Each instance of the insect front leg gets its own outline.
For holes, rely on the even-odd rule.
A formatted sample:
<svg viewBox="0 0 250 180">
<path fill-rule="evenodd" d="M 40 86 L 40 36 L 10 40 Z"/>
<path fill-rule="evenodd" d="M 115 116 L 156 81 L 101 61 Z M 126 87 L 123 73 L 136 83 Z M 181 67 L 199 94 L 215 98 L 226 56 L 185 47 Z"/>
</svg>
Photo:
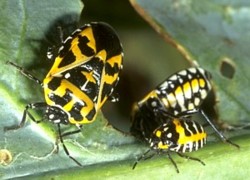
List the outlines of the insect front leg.
<svg viewBox="0 0 250 180">
<path fill-rule="evenodd" d="M 48 105 L 44 102 L 38 102 L 36 103 L 31 103 L 27 105 L 26 105 L 25 109 L 23 113 L 22 119 L 20 123 L 20 124 L 7 127 L 4 127 L 4 131 L 15 130 L 22 128 L 25 124 L 27 118 L 27 114 L 29 118 L 33 121 L 37 123 L 39 123 L 43 120 L 36 120 L 33 115 L 29 112 L 29 109 L 33 109 L 46 108 L 47 106 Z"/>
<path fill-rule="evenodd" d="M 82 164 L 73 157 L 70 155 L 69 151 L 64 143 L 63 137 L 68 136 L 74 134 L 80 133 L 81 131 L 81 126 L 77 127 L 80 128 L 74 131 L 67 132 L 62 134 L 61 132 L 61 128 L 59 123 L 57 124 L 58 126 L 58 137 L 56 141 L 57 149 L 58 152 L 58 139 L 59 139 L 63 146 L 64 151 L 67 156 L 74 161 L 77 165 L 82 166 Z"/>
<path fill-rule="evenodd" d="M 150 149 L 149 149 L 145 152 L 135 161 L 133 166 L 132 169 L 136 169 L 135 168 L 139 161 L 148 159 L 152 158 L 155 154 L 156 153 L 149 155 L 151 156 L 145 156 L 152 150 Z"/>
<path fill-rule="evenodd" d="M 176 170 L 177 173 L 179 173 L 179 171 L 178 167 L 176 163 L 172 158 L 169 151 L 167 151 L 167 155 L 171 162 L 174 166 Z"/>
</svg>

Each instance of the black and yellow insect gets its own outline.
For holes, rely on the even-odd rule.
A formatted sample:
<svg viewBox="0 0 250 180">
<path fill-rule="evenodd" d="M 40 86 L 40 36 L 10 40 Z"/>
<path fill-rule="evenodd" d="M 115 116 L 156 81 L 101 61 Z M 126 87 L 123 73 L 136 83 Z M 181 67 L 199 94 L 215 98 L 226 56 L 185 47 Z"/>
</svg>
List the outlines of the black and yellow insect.
<svg viewBox="0 0 250 180">
<path fill-rule="evenodd" d="M 147 159 L 155 155 L 155 154 L 166 153 L 168 157 L 172 163 L 175 167 L 177 172 L 179 173 L 179 170 L 175 162 L 171 157 L 170 152 L 175 152 L 181 157 L 197 161 L 204 165 L 206 164 L 199 159 L 185 155 L 182 153 L 195 151 L 203 147 L 206 142 L 207 135 L 202 126 L 196 122 L 189 119 L 171 119 L 167 117 L 165 119 L 169 120 L 162 124 L 159 123 L 159 126 L 150 132 L 146 132 L 146 137 L 145 138 L 150 147 L 150 149 L 143 154 L 135 163 L 133 167 L 134 169 L 138 162 L 142 159 Z M 149 152 L 153 152 L 154 153 L 147 157 L 146 156 Z M 144 129 L 147 131 L 152 127 L 148 129 Z"/>
<path fill-rule="evenodd" d="M 97 112 L 103 105 L 107 99 L 111 99 L 113 91 L 119 79 L 121 68 L 122 70 L 123 52 L 122 47 L 118 37 L 113 28 L 105 23 L 100 22 L 96 23 L 90 23 L 76 30 L 64 41 L 59 49 L 58 54 L 55 58 L 54 63 L 44 80 L 41 81 L 33 76 L 25 70 L 12 62 L 7 63 L 15 67 L 24 75 L 41 85 L 44 90 L 45 102 L 32 103 L 27 105 L 24 111 L 22 120 L 19 126 L 6 128 L 6 130 L 19 128 L 23 126 L 26 120 L 27 114 L 32 120 L 37 122 L 33 116 L 29 113 L 29 109 L 44 109 L 45 111 L 44 118 L 53 123 L 57 124 L 59 136 L 66 154 L 79 165 L 81 165 L 78 161 L 71 156 L 63 142 L 63 136 L 64 136 L 80 132 L 82 124 L 92 123 L 96 119 Z M 75 131 L 62 134 L 60 128 L 60 124 L 69 125 L 75 125 L 78 129 Z"/>
<path fill-rule="evenodd" d="M 180 71 L 172 75 L 160 84 L 152 91 L 148 94 L 141 100 L 137 103 L 135 103 L 132 112 L 132 120 L 131 133 L 143 139 L 142 133 L 144 132 L 141 128 L 141 124 L 148 124 L 147 127 L 155 123 L 152 119 L 158 120 L 162 120 L 164 124 L 164 118 L 159 118 L 163 113 L 166 117 L 166 113 L 170 118 L 179 118 L 188 117 L 193 114 L 197 113 L 201 113 L 210 125 L 223 141 L 227 142 L 239 148 L 239 146 L 233 143 L 223 136 L 201 108 L 202 103 L 205 100 L 212 89 L 211 77 L 210 73 L 202 68 L 198 67 L 192 67 Z"/>
<path fill-rule="evenodd" d="M 211 90 L 212 86 L 210 81 L 211 77 L 210 73 L 201 68 L 197 67 L 192 67 L 180 71 L 174 74 L 169 77 L 159 85 L 145 97 L 140 101 L 138 103 L 139 107 L 143 104 L 147 104 L 152 110 L 157 111 L 161 109 L 168 112 L 171 116 L 180 116 L 187 115 L 198 112 L 203 101 Z"/>
</svg>

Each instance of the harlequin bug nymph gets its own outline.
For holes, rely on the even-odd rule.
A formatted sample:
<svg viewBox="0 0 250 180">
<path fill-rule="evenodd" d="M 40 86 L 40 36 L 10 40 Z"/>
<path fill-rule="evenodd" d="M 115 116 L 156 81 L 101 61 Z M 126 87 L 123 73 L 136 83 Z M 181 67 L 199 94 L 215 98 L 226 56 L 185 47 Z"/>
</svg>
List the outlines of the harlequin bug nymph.
<svg viewBox="0 0 250 180">
<path fill-rule="evenodd" d="M 90 23 L 76 30 L 64 41 L 59 49 L 58 54 L 55 58 L 54 63 L 52 67 L 43 81 L 41 81 L 22 68 L 11 62 L 7 63 L 15 67 L 25 76 L 41 85 L 44 90 L 45 102 L 32 103 L 27 105 L 24 111 L 22 121 L 18 126 L 12 127 L 6 127 L 5 130 L 10 130 L 22 127 L 25 123 L 27 114 L 33 121 L 37 122 L 28 109 L 44 109 L 45 111 L 44 118 L 53 123 L 57 124 L 59 137 L 65 152 L 69 157 L 79 165 L 81 165 L 76 159 L 71 156 L 63 142 L 63 137 L 69 135 L 80 132 L 82 124 L 92 123 L 95 120 L 97 112 L 103 105 L 107 99 L 111 99 L 114 88 L 117 84 L 122 66 L 123 52 L 119 39 L 112 27 L 104 23 Z M 61 124 L 68 125 L 75 125 L 78 129 L 71 132 L 61 133 L 60 126 Z"/>
<path fill-rule="evenodd" d="M 217 128 L 214 124 L 204 112 L 201 106 L 203 102 L 208 96 L 208 95 L 212 89 L 211 77 L 210 73 L 202 68 L 198 67 L 192 67 L 180 71 L 172 75 L 160 84 L 135 105 L 138 108 L 133 108 L 133 114 L 135 115 L 132 119 L 132 131 L 141 131 L 140 127 L 137 126 L 143 122 L 140 121 L 144 121 L 143 123 L 154 123 L 151 119 L 159 120 L 163 120 L 164 124 L 164 118 L 161 118 L 162 114 L 167 115 L 171 118 L 177 118 L 188 117 L 196 113 L 200 113 L 205 119 L 217 134 L 223 141 L 228 143 L 238 148 L 240 147 L 226 138 Z M 156 118 L 152 118 L 152 116 L 156 116 Z"/>
<path fill-rule="evenodd" d="M 168 157 L 172 163 L 175 167 L 177 172 L 179 173 L 178 167 L 175 162 L 171 157 L 170 152 L 175 152 L 181 157 L 197 161 L 204 165 L 206 164 L 199 159 L 187 156 L 182 153 L 195 151 L 203 147 L 206 142 L 207 135 L 201 125 L 194 121 L 182 119 L 183 120 L 175 119 L 170 119 L 170 120 L 156 128 L 146 140 L 149 143 L 150 149 L 143 154 L 134 164 L 133 169 L 134 169 L 137 163 L 142 159 L 147 159 L 155 155 L 155 154 L 166 153 Z M 154 153 L 147 157 L 145 155 L 152 151 Z"/>
</svg>

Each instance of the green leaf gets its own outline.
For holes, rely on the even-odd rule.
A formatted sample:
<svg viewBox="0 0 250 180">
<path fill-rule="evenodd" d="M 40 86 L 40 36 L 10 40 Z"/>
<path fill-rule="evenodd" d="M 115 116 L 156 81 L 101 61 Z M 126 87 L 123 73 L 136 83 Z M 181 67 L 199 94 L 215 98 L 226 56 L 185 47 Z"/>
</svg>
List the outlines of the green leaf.
<svg viewBox="0 0 250 180">
<path fill-rule="evenodd" d="M 97 179 L 185 179 L 189 180 L 198 179 L 223 179 L 227 176 L 227 179 L 244 179 L 249 176 L 250 170 L 249 160 L 250 160 L 249 152 L 250 144 L 248 143 L 250 140 L 249 136 L 243 136 L 232 140 L 235 142 L 242 145 L 241 149 L 238 150 L 225 144 L 224 145 L 220 143 L 207 145 L 202 149 L 196 152 L 187 154 L 193 157 L 198 157 L 205 163 L 205 167 L 198 162 L 177 157 L 173 152 L 172 157 L 176 162 L 180 171 L 179 175 L 176 171 L 174 167 L 165 155 L 147 160 L 139 162 L 135 169 L 133 171 L 131 168 L 133 161 L 117 161 L 109 163 L 95 165 L 82 168 L 77 168 L 64 170 L 52 171 L 36 175 L 37 179 L 90 179 L 94 178 Z M 27 176 L 23 179 L 34 179 L 34 176 Z"/>
<path fill-rule="evenodd" d="M 218 107 L 220 119 L 231 124 L 242 124 L 249 122 L 250 110 L 250 102 L 247 96 L 250 85 L 250 73 L 249 69 L 250 65 L 250 53 L 249 49 L 250 41 L 250 24 L 248 23 L 250 19 L 250 13 L 249 8 L 250 4 L 243 1 L 234 2 L 229 0 L 223 1 L 208 1 L 204 0 L 198 1 L 184 1 L 158 0 L 157 2 L 149 0 L 130 0 L 132 4 L 139 14 L 159 33 L 169 42 L 175 46 L 191 64 L 193 59 L 198 60 L 199 65 L 212 73 Z"/>
<path fill-rule="evenodd" d="M 52 62 L 46 61 L 46 54 L 47 48 L 61 43 L 58 31 L 57 26 L 61 26 L 65 33 L 64 37 L 74 29 L 82 8 L 80 1 L 55 0 L 51 1 L 47 0 L 39 1 L 24 0 L 20 1 L 16 0 L 2 0 L 0 3 L 1 9 L 0 13 L 1 17 L 0 22 L 0 67 L 1 71 L 0 84 L 0 112 L 1 116 L 0 127 L 0 149 L 6 149 L 11 153 L 13 160 L 5 165 L 2 162 L 2 154 L 0 154 L 0 175 L 1 179 L 22 177 L 24 179 L 70 179 L 104 179 L 123 179 L 127 178 L 164 179 L 168 177 L 179 178 L 199 178 L 206 179 L 208 174 L 217 175 L 218 166 L 225 167 L 226 171 L 231 177 L 238 178 L 242 178 L 246 172 L 242 172 L 242 166 L 249 170 L 249 136 L 243 136 L 231 140 L 241 145 L 241 150 L 239 151 L 226 144 L 224 145 L 220 142 L 216 144 L 208 145 L 203 149 L 192 153 L 191 155 L 199 158 L 205 162 L 206 166 L 179 158 L 173 155 L 179 168 L 181 173 L 177 174 L 174 168 L 164 154 L 159 158 L 140 162 L 134 171 L 132 168 L 135 158 L 148 149 L 147 146 L 137 143 L 133 137 L 125 135 L 108 126 L 106 121 L 100 112 L 95 122 L 84 126 L 82 133 L 65 138 L 65 144 L 72 156 L 82 163 L 85 167 L 79 167 L 65 155 L 61 145 L 59 145 L 59 152 L 56 153 L 54 144 L 56 139 L 57 131 L 52 123 L 46 122 L 37 124 L 28 120 L 24 127 L 15 131 L 10 131 L 4 132 L 3 127 L 14 125 L 20 123 L 24 108 L 27 103 L 33 102 L 44 101 L 43 96 L 42 87 L 24 77 L 13 68 L 5 64 L 6 61 L 12 61 L 24 67 L 40 79 L 44 78 Z M 64 127 L 64 130 L 74 129 L 73 125 L 72 127 Z M 220 176 L 215 176 L 221 178 L 225 178 L 225 173 Z M 234 175 L 235 168 L 239 173 Z"/>
</svg>

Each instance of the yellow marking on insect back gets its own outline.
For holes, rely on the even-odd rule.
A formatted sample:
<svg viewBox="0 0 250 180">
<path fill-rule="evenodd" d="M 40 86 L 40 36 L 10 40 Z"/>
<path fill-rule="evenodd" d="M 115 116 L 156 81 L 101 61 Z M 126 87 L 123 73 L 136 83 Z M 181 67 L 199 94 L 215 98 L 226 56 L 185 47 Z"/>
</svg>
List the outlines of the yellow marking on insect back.
<svg viewBox="0 0 250 180">
<path fill-rule="evenodd" d="M 114 67 L 116 63 L 118 66 L 119 67 L 120 67 L 122 63 L 122 56 L 120 53 L 119 55 L 111 57 L 111 58 L 106 61 L 111 65 L 109 66 Z"/>
<path fill-rule="evenodd" d="M 88 39 L 90 41 L 86 44 L 96 52 L 96 44 L 94 35 L 91 27 L 89 27 L 85 29 L 81 32 L 80 33 L 80 34 L 83 38 L 85 35 Z"/>
<path fill-rule="evenodd" d="M 207 91 L 205 89 L 201 89 L 203 90 L 200 90 L 201 98 L 204 99 L 207 97 Z"/>
<path fill-rule="evenodd" d="M 53 77 L 49 77 L 44 79 L 44 91 L 46 103 L 51 106 L 55 105 L 55 102 L 49 99 L 48 95 L 51 94 L 53 94 L 63 97 L 67 89 L 72 90 L 70 91 L 75 92 L 72 95 L 72 100 L 67 103 L 64 107 L 62 107 L 65 112 L 66 112 L 70 111 L 73 107 L 73 105 L 77 102 L 84 105 L 84 106 L 81 111 L 81 115 L 83 116 L 83 120 L 81 121 L 76 121 L 72 118 L 69 119 L 70 123 L 73 124 L 83 124 L 91 122 L 86 117 L 90 111 L 94 108 L 96 108 L 92 100 L 83 92 L 77 87 L 76 86 L 65 79 L 62 79 L 61 82 L 60 86 L 54 91 L 48 88 L 47 86 L 48 82 L 50 82 Z"/>
<path fill-rule="evenodd" d="M 60 62 L 64 59 L 58 56 L 55 60 L 53 65 L 51 69 L 47 75 L 46 78 L 51 76 L 55 77 L 59 77 L 63 76 L 61 74 L 64 72 L 79 66 L 82 64 L 83 64 L 89 61 L 93 57 L 89 57 L 82 55 L 81 58 L 78 57 L 75 62 L 63 67 L 59 68 L 58 67 L 60 63 Z"/>
<path fill-rule="evenodd" d="M 156 137 L 159 137 L 160 138 L 162 134 L 163 133 L 159 130 L 158 129 L 155 133 Z"/>
<path fill-rule="evenodd" d="M 122 60 L 122 56 L 120 55 L 117 56 L 114 56 L 109 59 L 108 59 L 106 63 L 110 64 L 112 68 L 113 67 L 114 67 L 115 64 L 117 64 L 119 68 L 121 66 Z M 119 71 L 113 75 L 111 75 L 105 74 L 104 79 L 103 77 L 104 82 L 111 85 L 116 81 L 117 81 L 119 75 Z M 106 56 L 105 54 L 105 58 L 106 60 Z M 106 51 L 105 52 L 106 54 Z"/>
<path fill-rule="evenodd" d="M 78 62 L 83 62 L 88 59 L 88 57 L 82 53 L 78 45 L 75 45 L 71 50 L 75 57 L 75 61 L 71 63 L 73 64 L 71 65 L 78 64 L 80 63 Z M 68 65 L 64 67 L 70 66 Z"/>
<path fill-rule="evenodd" d="M 199 88 L 199 84 L 197 79 L 193 79 L 191 82 L 192 89 L 194 93 L 198 92 Z"/>
<path fill-rule="evenodd" d="M 192 95 L 191 87 L 189 82 L 187 82 L 183 85 L 183 89 L 185 96 L 185 98 L 190 99 L 191 99 Z"/>
<path fill-rule="evenodd" d="M 200 87 L 204 88 L 205 86 L 205 80 L 201 78 L 200 77 L 199 82 Z"/>
<path fill-rule="evenodd" d="M 182 89 L 182 87 L 181 86 L 177 87 L 177 89 L 175 91 L 176 100 L 177 100 L 179 105 L 180 105 L 182 110 L 185 111 L 186 109 L 184 105 L 184 95 Z"/>
<path fill-rule="evenodd" d="M 108 93 L 102 100 L 103 93 L 102 95 L 103 91 L 104 83 L 106 83 L 112 85 L 117 81 L 119 74 L 118 72 L 113 75 L 108 75 L 105 68 L 103 68 L 101 75 L 101 81 L 100 88 L 98 96 L 97 108 L 101 108 L 106 101 L 108 97 Z M 97 56 L 107 62 L 104 63 L 109 63 L 109 61 L 110 61 L 112 65 L 112 61 L 113 62 L 119 63 L 119 67 L 120 67 L 122 62 L 122 58 L 116 58 L 120 56 L 115 56 L 107 60 L 106 59 L 107 55 L 105 50 L 103 50 L 99 52 Z"/>
<path fill-rule="evenodd" d="M 176 103 L 176 98 L 174 94 L 172 93 L 171 93 L 167 95 L 167 98 L 169 102 L 170 106 L 174 108 L 175 107 L 177 102 Z"/>
<path fill-rule="evenodd" d="M 188 105 L 188 110 L 191 110 L 195 108 L 194 104 L 190 102 Z"/>
<path fill-rule="evenodd" d="M 73 107 L 75 103 L 75 102 L 72 98 L 72 100 L 67 103 L 67 104 L 63 106 L 63 110 L 67 112 L 71 110 Z"/>
<path fill-rule="evenodd" d="M 82 53 L 79 47 L 79 37 L 76 37 L 72 39 L 72 40 L 70 48 L 68 49 L 69 53 L 71 50 L 75 57 L 75 61 L 70 64 L 59 68 L 60 63 L 64 60 L 64 57 L 59 57 L 61 56 L 56 57 L 53 65 L 46 77 L 52 76 L 56 77 L 60 77 L 62 73 L 70 69 L 72 69 L 76 67 L 81 65 L 81 64 L 85 63 L 93 57 L 94 56 L 89 57 Z M 95 53 L 96 51 L 96 44 L 92 29 L 91 27 L 88 27 L 78 34 L 78 36 L 87 37 L 89 40 L 90 41 L 86 44 L 91 48 L 92 48 Z"/>
<path fill-rule="evenodd" d="M 197 106 L 199 106 L 201 102 L 200 98 L 196 97 L 195 97 L 194 101 L 194 105 Z"/>
<path fill-rule="evenodd" d="M 106 75 L 105 77 L 106 71 L 105 73 L 105 68 L 103 68 L 101 75 L 100 87 L 98 96 L 97 100 L 98 100 L 96 104 L 97 108 L 97 109 L 101 108 L 106 101 L 108 97 L 106 95 L 102 100 L 101 96 L 102 98 L 103 89 L 105 81 Z"/>
<path fill-rule="evenodd" d="M 53 65 L 48 73 L 46 77 L 53 76 L 53 74 L 57 72 L 59 68 L 58 67 L 61 62 L 63 58 L 58 56 L 57 56 L 54 61 Z"/>
<path fill-rule="evenodd" d="M 105 83 L 112 85 L 117 79 L 118 78 L 118 74 L 116 74 L 112 76 L 110 75 L 105 75 L 104 77 Z"/>
<path fill-rule="evenodd" d="M 164 105 L 166 109 L 169 108 L 169 104 L 167 98 L 162 98 L 161 100 Z"/>
<path fill-rule="evenodd" d="M 106 50 L 102 50 L 100 51 L 99 51 L 95 57 L 98 57 L 101 61 L 105 62 L 107 57 L 107 53 Z"/>
<path fill-rule="evenodd" d="M 161 143 L 163 142 L 161 140 L 158 144 L 158 148 L 161 149 L 168 149 L 169 147 L 169 145 Z"/>
<path fill-rule="evenodd" d="M 186 136 L 185 131 L 185 130 L 181 125 L 179 120 L 175 119 L 174 118 L 173 123 L 174 123 L 176 127 L 176 131 L 179 135 L 178 144 L 182 144 L 180 145 L 186 144 L 190 142 L 195 142 L 203 139 L 206 138 L 207 134 L 203 131 L 202 133 L 191 134 L 191 136 Z"/>
<path fill-rule="evenodd" d="M 176 97 L 183 96 L 182 88 L 180 86 L 176 88 L 178 89 L 175 90 L 175 95 Z M 177 99 L 178 99 L 178 98 L 177 97 Z"/>
<path fill-rule="evenodd" d="M 101 100 L 104 84 L 104 83 L 108 84 L 113 85 L 116 80 L 117 82 L 118 74 L 116 74 L 112 76 L 105 74 L 107 75 L 103 75 L 102 77 L 102 81 L 101 79 L 102 84 L 101 84 L 99 92 L 102 92 L 100 93 L 99 93 L 98 97 L 97 108 L 101 108 L 108 98 L 108 94 L 102 99 Z"/>
<path fill-rule="evenodd" d="M 88 82 L 91 82 L 96 83 L 96 80 L 93 75 L 95 73 L 93 71 L 89 72 L 82 71 L 81 73 L 85 76 Z"/>
</svg>

